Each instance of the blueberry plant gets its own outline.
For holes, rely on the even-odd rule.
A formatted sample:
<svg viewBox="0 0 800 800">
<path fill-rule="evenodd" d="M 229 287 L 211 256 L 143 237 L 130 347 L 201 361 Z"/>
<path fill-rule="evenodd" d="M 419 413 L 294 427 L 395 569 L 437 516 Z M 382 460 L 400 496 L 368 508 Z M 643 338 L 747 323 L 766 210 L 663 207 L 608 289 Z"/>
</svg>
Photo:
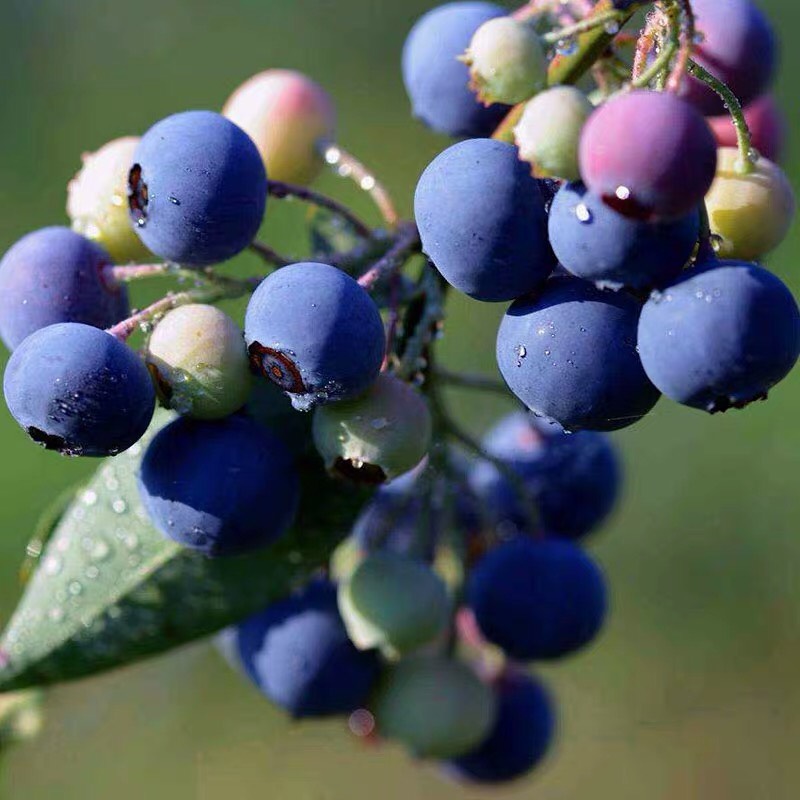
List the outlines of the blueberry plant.
<svg viewBox="0 0 800 800">
<path fill-rule="evenodd" d="M 603 573 L 581 544 L 609 516 L 621 489 L 621 464 L 606 432 L 631 426 L 649 413 L 662 396 L 705 412 L 721 412 L 760 400 L 792 370 L 800 351 L 800 313 L 788 288 L 758 260 L 783 240 L 794 213 L 793 191 L 778 164 L 781 116 L 769 93 L 777 47 L 768 21 L 750 0 L 533 0 L 512 13 L 488 2 L 453 2 L 432 10 L 414 25 L 403 50 L 402 71 L 414 114 L 428 127 L 461 140 L 441 152 L 418 179 L 412 220 L 402 219 L 377 176 L 336 143 L 334 102 L 316 82 L 288 70 L 269 70 L 243 83 L 220 112 L 192 110 L 165 118 L 140 136 L 114 140 L 89 157 L 67 191 L 71 226 L 33 231 L 10 248 L 0 263 L 0 335 L 12 353 L 3 379 L 7 408 L 32 441 L 64 455 L 109 457 L 92 480 L 45 517 L 27 551 L 24 594 L 0 642 L 0 733 L 5 743 L 35 730 L 35 693 L 40 687 L 93 674 L 220 632 L 220 648 L 269 700 L 296 719 L 342 715 L 355 735 L 394 739 L 459 780 L 497 784 L 533 770 L 551 746 L 556 715 L 551 694 L 525 665 L 563 658 L 590 644 L 602 629 L 608 602 Z M 482 302 L 510 303 L 497 332 L 497 364 L 504 381 L 449 371 L 436 355 L 450 289 Z M 479 441 L 454 420 L 442 396 L 447 385 L 513 394 L 521 405 Z M 309 254 L 287 258 L 257 237 L 266 209 L 286 197 L 311 205 Z M 375 200 L 378 227 L 309 186 L 327 163 Z M 178 286 L 141 311 L 130 309 L 127 283 L 172 279 Z M 268 273 L 235 278 L 222 263 L 248 249 L 261 258 Z M 213 304 L 249 296 L 243 327 Z"/>
</svg>

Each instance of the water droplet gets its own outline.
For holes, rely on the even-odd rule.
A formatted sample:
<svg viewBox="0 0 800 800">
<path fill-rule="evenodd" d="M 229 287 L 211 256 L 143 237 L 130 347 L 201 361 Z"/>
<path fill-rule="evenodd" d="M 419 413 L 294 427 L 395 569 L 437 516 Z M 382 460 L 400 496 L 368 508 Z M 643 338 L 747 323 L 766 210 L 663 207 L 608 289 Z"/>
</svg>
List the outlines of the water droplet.
<svg viewBox="0 0 800 800">
<path fill-rule="evenodd" d="M 99 576 L 100 572 L 99 568 L 93 565 L 86 568 L 85 574 L 88 579 L 94 580 Z"/>
<path fill-rule="evenodd" d="M 180 203 L 179 199 L 171 195 L 168 198 L 169 202 L 176 206 L 180 205 Z"/>
<path fill-rule="evenodd" d="M 114 513 L 121 514 L 125 513 L 127 510 L 127 503 L 123 499 L 119 498 L 114 500 L 112 504 L 112 509 Z"/>
<path fill-rule="evenodd" d="M 331 147 L 327 148 L 324 154 L 325 161 L 330 165 L 335 165 L 340 161 L 341 157 L 341 151 L 336 147 Z"/>
<path fill-rule="evenodd" d="M 379 418 L 371 420 L 371 427 L 376 430 L 381 430 L 389 426 L 389 420 L 384 417 Z"/>
<path fill-rule="evenodd" d="M 615 35 L 620 31 L 620 26 L 617 21 L 611 20 L 604 25 L 604 29 L 607 34 L 611 35 Z"/>
<path fill-rule="evenodd" d="M 52 607 L 48 612 L 48 618 L 53 622 L 57 623 L 62 621 L 65 615 L 63 608 L 59 607 Z"/>
<path fill-rule="evenodd" d="M 360 182 L 361 189 L 368 192 L 373 190 L 376 185 L 376 181 L 374 177 L 370 175 L 366 175 L 368 176 L 364 176 Z"/>
<path fill-rule="evenodd" d="M 90 559 L 97 561 L 102 561 L 108 558 L 111 552 L 111 549 L 107 542 L 103 540 L 98 540 L 94 545 L 90 553 Z"/>
<path fill-rule="evenodd" d="M 63 565 L 61 558 L 54 556 L 48 556 L 43 563 L 43 569 L 45 574 L 49 576 L 53 576 L 57 575 L 61 572 Z"/>
<path fill-rule="evenodd" d="M 585 224 L 591 222 L 593 217 L 591 211 L 585 204 L 581 203 L 576 206 L 575 213 L 577 218 L 580 222 Z"/>
<path fill-rule="evenodd" d="M 91 490 L 87 490 L 83 492 L 81 499 L 84 504 L 88 506 L 94 505 L 97 501 L 97 493 Z"/>
<path fill-rule="evenodd" d="M 628 187 L 624 186 L 620 186 L 616 188 L 615 194 L 617 198 L 624 201 L 630 199 L 631 195 L 631 191 Z"/>
<path fill-rule="evenodd" d="M 78 581 L 73 581 L 69 583 L 68 589 L 71 595 L 76 596 L 82 593 L 83 589 L 82 584 Z"/>
</svg>

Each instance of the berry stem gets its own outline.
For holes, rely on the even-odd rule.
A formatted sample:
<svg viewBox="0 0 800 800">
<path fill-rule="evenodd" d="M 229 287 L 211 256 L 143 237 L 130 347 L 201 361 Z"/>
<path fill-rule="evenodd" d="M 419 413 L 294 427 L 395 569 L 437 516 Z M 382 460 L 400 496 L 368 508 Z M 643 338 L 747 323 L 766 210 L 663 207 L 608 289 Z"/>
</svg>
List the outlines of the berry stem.
<svg viewBox="0 0 800 800">
<path fill-rule="evenodd" d="M 322 154 L 327 164 L 336 168 L 336 172 L 340 177 L 352 179 L 361 189 L 369 194 L 379 211 L 384 221 L 390 230 L 394 230 L 398 225 L 400 218 L 393 201 L 387 189 L 381 184 L 373 173 L 361 162 L 351 154 L 335 144 L 325 144 L 323 148 Z"/>
<path fill-rule="evenodd" d="M 410 380 L 425 368 L 425 352 L 444 318 L 444 297 L 438 275 L 433 268 L 428 266 L 424 270 L 420 280 L 420 287 L 423 293 L 421 313 L 411 333 L 404 336 L 403 346 L 400 361 L 395 372 L 398 377 L 404 380 Z"/>
<path fill-rule="evenodd" d="M 667 90 L 674 93 L 679 92 L 685 76 L 695 43 L 695 17 L 689 0 L 674 0 L 670 16 L 671 22 L 677 16 L 678 44 L 677 57 L 670 73 L 667 83 Z"/>
<path fill-rule="evenodd" d="M 306 187 L 270 180 L 268 184 L 268 190 L 270 195 L 279 199 L 284 199 L 288 197 L 292 197 L 330 211 L 343 219 L 355 230 L 357 234 L 365 238 L 370 238 L 372 234 L 372 229 L 347 207 L 335 200 L 327 196 Z"/>
<path fill-rule="evenodd" d="M 737 135 L 739 158 L 736 163 L 735 170 L 743 176 L 752 172 L 757 158 L 753 151 L 751 136 L 740 102 L 731 89 L 707 70 L 693 60 L 689 60 L 688 67 L 688 72 L 697 79 L 704 83 L 719 95 L 723 101 L 731 116 Z"/>
<path fill-rule="evenodd" d="M 508 387 L 501 381 L 479 374 L 454 372 L 441 368 L 437 368 L 435 375 L 436 379 L 443 383 L 464 388 L 501 394 L 508 397 Z"/>
<path fill-rule="evenodd" d="M 642 88 L 647 86 L 661 74 L 668 66 L 673 57 L 677 51 L 675 43 L 671 41 L 667 41 L 662 45 L 662 49 L 647 69 L 641 72 L 631 83 L 632 88 Z"/>
<path fill-rule="evenodd" d="M 700 225 L 697 254 L 695 259 L 696 263 L 702 263 L 709 260 L 716 260 L 716 254 L 712 241 L 712 235 L 710 227 L 710 221 L 706 204 L 704 201 L 700 206 L 699 210 L 700 214 Z"/>
<path fill-rule="evenodd" d="M 114 265 L 109 265 L 103 268 L 103 280 L 110 285 L 128 283 L 144 278 L 169 275 L 173 276 L 183 272 L 181 266 L 168 262 L 156 264 L 126 265 L 122 266 Z"/>
<path fill-rule="evenodd" d="M 370 290 L 381 280 L 394 274 L 403 266 L 411 253 L 419 249 L 420 244 L 418 231 L 414 222 L 405 221 L 398 224 L 397 233 L 394 243 L 385 254 L 358 279 L 358 283 L 365 289 Z"/>
<path fill-rule="evenodd" d="M 556 44 L 564 40 L 570 39 L 580 34 L 591 31 L 598 27 L 617 26 L 625 16 L 623 12 L 612 8 L 600 13 L 595 13 L 586 18 L 566 27 L 548 32 L 542 35 L 542 40 L 548 44 Z M 618 27 L 614 34 L 618 31 Z"/>
<path fill-rule="evenodd" d="M 261 257 L 263 261 L 276 267 L 284 267 L 294 262 L 282 256 L 269 246 L 262 242 L 254 240 L 249 246 L 249 249 Z"/>
</svg>

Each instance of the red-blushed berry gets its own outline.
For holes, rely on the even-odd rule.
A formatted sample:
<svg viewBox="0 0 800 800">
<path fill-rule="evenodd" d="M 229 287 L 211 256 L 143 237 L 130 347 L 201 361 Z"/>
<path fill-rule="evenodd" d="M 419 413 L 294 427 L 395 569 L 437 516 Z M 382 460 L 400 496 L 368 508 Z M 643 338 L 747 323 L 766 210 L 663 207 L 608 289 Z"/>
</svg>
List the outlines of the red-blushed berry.
<svg viewBox="0 0 800 800">
<path fill-rule="evenodd" d="M 772 94 L 766 94 L 754 101 L 744 108 L 745 119 L 751 134 L 753 147 L 765 158 L 777 163 L 783 154 L 786 135 L 786 119 Z M 708 121 L 719 145 L 723 147 L 737 147 L 737 133 L 730 114 L 726 113 L 717 116 L 709 117 Z"/>
<path fill-rule="evenodd" d="M 292 70 L 270 69 L 253 76 L 236 89 L 226 102 L 222 114 L 239 126 L 250 136 L 258 148 L 271 180 L 304 185 L 314 181 L 324 165 L 322 150 L 325 143 L 334 141 L 336 128 L 336 113 L 333 100 L 321 86 L 301 73 Z"/>
<path fill-rule="evenodd" d="M 643 219 L 680 217 L 695 209 L 703 199 L 714 178 L 716 163 L 716 142 L 707 122 L 693 106 L 668 92 L 637 90 L 613 98 L 595 110 L 583 128 L 579 151 L 581 176 L 587 187 L 602 198 L 606 203 L 627 216 Z"/>
</svg>

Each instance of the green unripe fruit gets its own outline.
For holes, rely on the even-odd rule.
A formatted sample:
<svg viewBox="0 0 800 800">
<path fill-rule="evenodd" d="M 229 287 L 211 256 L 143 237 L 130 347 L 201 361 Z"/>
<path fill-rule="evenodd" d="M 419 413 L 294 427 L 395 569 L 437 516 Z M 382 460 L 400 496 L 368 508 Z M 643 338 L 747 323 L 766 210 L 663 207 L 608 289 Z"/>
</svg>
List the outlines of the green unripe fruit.
<svg viewBox="0 0 800 800">
<path fill-rule="evenodd" d="M 756 162 L 752 171 L 746 174 L 737 173 L 736 166 L 739 159 L 738 148 L 724 147 L 718 150 L 717 175 L 705 199 L 712 233 L 719 237 L 718 255 L 722 258 L 750 261 L 758 260 L 779 245 L 788 234 L 796 207 L 794 192 L 784 172 L 774 163 L 762 157 Z"/>
<path fill-rule="evenodd" d="M 84 155 L 82 168 L 68 185 L 67 210 L 74 230 L 102 246 L 117 264 L 136 263 L 147 263 L 155 258 L 141 241 L 131 225 L 127 194 L 129 172 L 133 162 L 133 155 L 139 141 L 139 137 L 123 137 L 109 142 L 94 153 Z"/>
<path fill-rule="evenodd" d="M 419 561 L 392 552 L 378 552 L 367 557 L 355 569 L 348 580 L 340 585 L 338 595 L 339 608 L 350 638 L 359 649 L 365 650 L 379 648 L 388 658 L 395 658 L 435 642 L 445 631 L 449 621 L 451 605 L 446 586 L 430 567 Z"/>
<path fill-rule="evenodd" d="M 289 70 L 273 69 L 255 75 L 239 87 L 227 101 L 222 113 L 240 127 L 251 137 L 261 153 L 269 179 L 305 185 L 314 180 L 324 165 L 320 143 L 331 142 L 335 138 L 336 115 L 333 102 L 328 94 L 316 83 L 301 73 Z"/>
<path fill-rule="evenodd" d="M 404 660 L 388 671 L 375 697 L 373 710 L 380 735 L 403 743 L 414 755 L 425 758 L 452 758 L 469 752 L 480 744 L 490 733 L 496 714 L 496 701 L 493 692 L 462 662 L 438 656 L 418 656 Z"/>
<path fill-rule="evenodd" d="M 364 553 L 355 537 L 347 536 L 335 549 L 331 555 L 328 567 L 329 575 L 332 581 L 339 584 L 348 581 L 365 557 Z"/>
<path fill-rule="evenodd" d="M 414 468 L 427 453 L 432 435 L 432 423 L 428 405 L 418 390 L 397 378 L 384 373 L 380 375 L 371 388 L 361 398 L 318 407 L 314 413 L 313 431 L 315 444 L 329 471 L 357 482 L 375 484 L 390 480 Z"/>
<path fill-rule="evenodd" d="M 575 87 L 559 86 L 545 91 L 530 100 L 526 105 L 514 132 L 521 159 L 530 163 L 534 176 L 541 178 L 559 178 L 571 181 L 579 180 L 578 150 L 581 131 L 593 108 L 587 97 Z"/>
<path fill-rule="evenodd" d="M 506 16 L 492 19 L 486 22 L 476 31 L 462 60 L 470 67 L 471 87 L 485 104 L 499 103 L 516 104 L 530 98 L 546 86 L 548 64 L 545 52 L 535 31 L 528 25 Z"/>
<path fill-rule="evenodd" d="M 184 415 L 200 419 L 219 419 L 234 413 L 246 403 L 250 394 L 252 378 L 242 331 L 231 318 L 215 307 L 202 304 L 192 304 L 179 307 L 169 312 L 155 328 L 148 343 L 145 355 L 146 362 L 154 378 L 162 404 Z"/>
</svg>

